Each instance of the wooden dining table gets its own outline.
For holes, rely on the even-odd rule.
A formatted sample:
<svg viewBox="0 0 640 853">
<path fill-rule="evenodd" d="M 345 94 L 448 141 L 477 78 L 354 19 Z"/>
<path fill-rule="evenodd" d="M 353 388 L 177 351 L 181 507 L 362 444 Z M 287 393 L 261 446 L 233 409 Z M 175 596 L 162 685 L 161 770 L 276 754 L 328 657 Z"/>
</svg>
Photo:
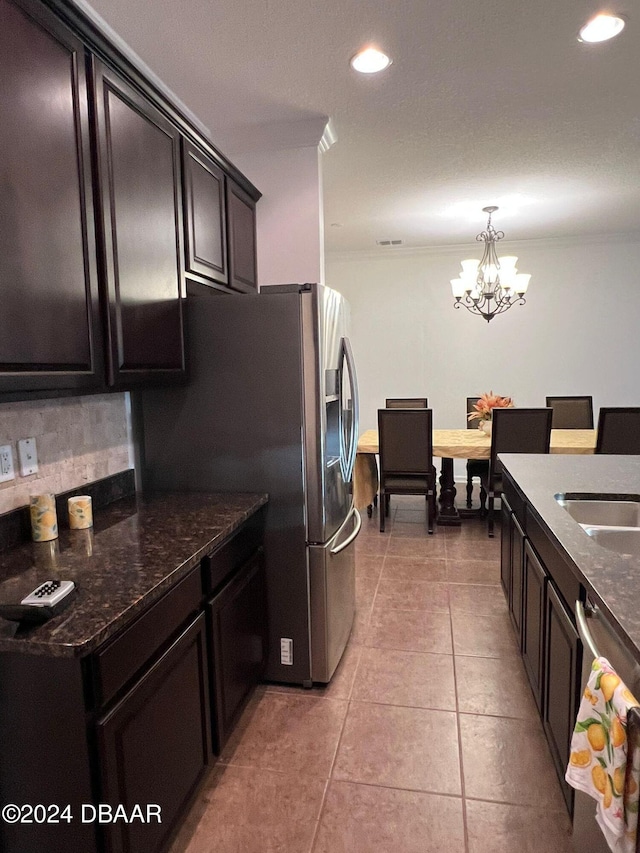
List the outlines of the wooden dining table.
<svg viewBox="0 0 640 853">
<path fill-rule="evenodd" d="M 490 459 L 491 438 L 482 431 L 473 429 L 433 429 L 433 456 L 441 458 L 438 524 L 459 525 L 462 517 L 455 504 L 456 493 L 453 459 Z M 361 434 L 358 442 L 353 484 L 354 505 L 359 509 L 369 508 L 374 502 L 378 489 L 378 470 L 375 456 L 379 451 L 378 430 L 370 429 Z M 550 453 L 591 454 L 595 452 L 596 438 L 596 429 L 555 429 L 551 431 Z"/>
</svg>

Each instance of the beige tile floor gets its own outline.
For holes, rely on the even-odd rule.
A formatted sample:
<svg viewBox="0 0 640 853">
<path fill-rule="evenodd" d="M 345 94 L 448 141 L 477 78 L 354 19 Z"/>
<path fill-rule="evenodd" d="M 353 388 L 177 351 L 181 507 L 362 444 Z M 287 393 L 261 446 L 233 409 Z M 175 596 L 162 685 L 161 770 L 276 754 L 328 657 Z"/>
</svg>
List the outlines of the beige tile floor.
<svg viewBox="0 0 640 853">
<path fill-rule="evenodd" d="M 499 536 L 490 541 L 481 520 L 467 519 L 461 528 L 441 528 L 427 537 L 423 498 L 393 498 L 387 532 L 379 534 L 377 517 L 365 518 L 357 545 L 357 614 L 349 645 L 330 686 L 310 690 L 268 683 L 256 691 L 222 756 L 209 773 L 170 853 L 448 853 L 571 853 L 569 821 L 519 655 L 499 582 Z"/>
</svg>

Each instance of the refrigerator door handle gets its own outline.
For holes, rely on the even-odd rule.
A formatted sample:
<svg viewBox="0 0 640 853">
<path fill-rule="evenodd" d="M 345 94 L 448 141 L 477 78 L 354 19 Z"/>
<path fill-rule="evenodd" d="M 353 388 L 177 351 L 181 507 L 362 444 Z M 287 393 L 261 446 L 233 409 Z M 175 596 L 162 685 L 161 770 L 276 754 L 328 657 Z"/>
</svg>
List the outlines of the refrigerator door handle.
<svg viewBox="0 0 640 853">
<path fill-rule="evenodd" d="M 347 456 L 345 478 L 347 482 L 351 482 L 355 463 L 357 447 L 359 420 L 359 397 L 355 364 L 350 342 L 348 338 L 344 337 L 342 341 L 344 353 L 352 394 L 352 415 L 350 427 L 350 443 Z"/>
<path fill-rule="evenodd" d="M 346 548 L 353 542 L 360 532 L 362 522 L 360 514 L 353 503 L 351 509 L 351 510 L 347 517 L 337 532 L 335 538 L 337 539 L 352 517 L 355 516 L 356 520 L 356 524 L 352 533 L 348 536 L 346 540 L 336 547 L 331 549 L 330 554 L 336 555 Z"/>
</svg>

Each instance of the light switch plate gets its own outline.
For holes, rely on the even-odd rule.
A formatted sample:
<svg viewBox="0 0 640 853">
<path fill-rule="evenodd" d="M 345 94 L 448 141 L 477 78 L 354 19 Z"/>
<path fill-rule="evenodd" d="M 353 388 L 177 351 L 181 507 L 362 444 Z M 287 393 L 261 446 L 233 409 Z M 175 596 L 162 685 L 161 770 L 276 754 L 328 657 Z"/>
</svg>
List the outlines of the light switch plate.
<svg viewBox="0 0 640 853">
<path fill-rule="evenodd" d="M 0 446 L 0 482 L 12 481 L 15 477 L 12 448 L 11 445 Z"/>
<path fill-rule="evenodd" d="M 38 465 L 36 441 L 34 437 L 18 440 L 18 451 L 20 463 L 20 472 L 22 476 L 28 476 L 38 472 Z"/>
</svg>

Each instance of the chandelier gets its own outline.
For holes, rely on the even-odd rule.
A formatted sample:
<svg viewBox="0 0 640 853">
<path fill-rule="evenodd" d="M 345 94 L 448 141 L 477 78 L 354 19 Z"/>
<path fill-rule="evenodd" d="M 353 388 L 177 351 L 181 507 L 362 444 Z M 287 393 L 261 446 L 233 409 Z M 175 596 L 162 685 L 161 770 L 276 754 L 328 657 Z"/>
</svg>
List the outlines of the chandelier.
<svg viewBox="0 0 640 853">
<path fill-rule="evenodd" d="M 505 256 L 499 259 L 496 252 L 496 243 L 504 237 L 504 232 L 495 230 L 491 223 L 491 216 L 499 207 L 489 206 L 482 209 L 488 216 L 487 228 L 475 237 L 478 242 L 485 242 L 482 260 L 470 259 L 461 262 L 462 271 L 457 279 L 451 280 L 452 293 L 455 298 L 454 308 L 464 307 L 473 314 L 481 316 L 488 322 L 496 315 L 503 313 L 515 304 L 525 304 L 525 296 L 531 275 L 518 273 L 515 265 L 518 259 L 514 256 Z"/>
</svg>

